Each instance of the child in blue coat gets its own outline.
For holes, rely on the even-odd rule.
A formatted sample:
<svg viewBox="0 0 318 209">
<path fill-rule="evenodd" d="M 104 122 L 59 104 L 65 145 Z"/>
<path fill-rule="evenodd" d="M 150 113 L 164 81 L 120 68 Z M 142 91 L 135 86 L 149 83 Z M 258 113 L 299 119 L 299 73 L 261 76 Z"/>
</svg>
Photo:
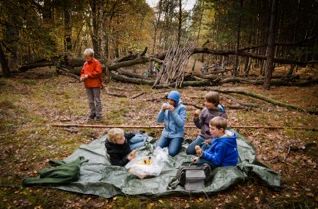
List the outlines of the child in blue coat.
<svg viewBox="0 0 318 209">
<path fill-rule="evenodd" d="M 185 106 L 181 103 L 180 99 L 181 95 L 178 91 L 170 91 L 167 97 L 168 102 L 163 104 L 159 113 L 157 117 L 157 123 L 164 123 L 164 128 L 161 136 L 156 146 L 160 146 L 161 148 L 168 147 L 168 151 L 169 155 L 174 156 L 180 152 L 182 143 L 184 139 L 184 127 L 186 119 L 186 110 Z"/>
<path fill-rule="evenodd" d="M 218 116 L 211 119 L 210 124 L 210 131 L 213 137 L 211 146 L 207 150 L 203 151 L 200 146 L 196 145 L 195 147 L 196 155 L 200 158 L 193 160 L 198 164 L 207 163 L 213 167 L 230 166 L 235 166 L 238 162 L 238 154 L 236 138 L 236 134 L 228 130 L 226 130 L 227 126 L 227 120 L 222 117 Z"/>
</svg>

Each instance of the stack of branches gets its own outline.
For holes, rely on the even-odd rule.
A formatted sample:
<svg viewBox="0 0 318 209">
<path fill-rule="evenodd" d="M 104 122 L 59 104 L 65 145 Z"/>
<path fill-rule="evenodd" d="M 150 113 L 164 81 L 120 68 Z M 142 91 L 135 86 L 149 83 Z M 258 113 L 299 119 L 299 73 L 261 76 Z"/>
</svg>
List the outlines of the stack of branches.
<svg viewBox="0 0 318 209">
<path fill-rule="evenodd" d="M 167 52 L 163 62 L 161 66 L 159 74 L 156 79 L 154 83 L 153 87 L 155 87 L 159 84 L 168 85 L 173 83 L 174 84 L 176 88 L 181 87 L 184 80 L 185 73 L 184 68 L 185 68 L 192 53 L 192 51 L 190 47 L 186 47 L 174 46 L 176 47 L 171 47 Z"/>
</svg>

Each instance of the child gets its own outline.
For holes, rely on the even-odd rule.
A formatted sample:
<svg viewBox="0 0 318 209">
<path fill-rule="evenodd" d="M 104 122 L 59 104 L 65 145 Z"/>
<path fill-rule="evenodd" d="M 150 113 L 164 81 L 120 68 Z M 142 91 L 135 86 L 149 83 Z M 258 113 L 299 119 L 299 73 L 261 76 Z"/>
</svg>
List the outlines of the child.
<svg viewBox="0 0 318 209">
<path fill-rule="evenodd" d="M 102 112 L 102 106 L 100 96 L 100 89 L 103 87 L 102 82 L 102 68 L 101 64 L 98 60 L 94 58 L 94 50 L 89 48 L 84 51 L 85 62 L 82 69 L 80 73 L 80 81 L 83 81 L 85 86 L 89 104 L 90 111 L 89 120 L 101 120 L 102 116 L 101 114 Z"/>
<path fill-rule="evenodd" d="M 186 110 L 185 105 L 181 104 L 180 97 L 180 93 L 177 91 L 172 91 L 167 95 L 168 103 L 163 104 L 161 109 L 157 117 L 157 123 L 164 123 L 164 128 L 161 136 L 156 146 L 160 146 L 161 148 L 168 147 L 168 152 L 170 156 L 174 156 L 178 154 L 181 149 L 181 145 L 184 139 L 184 127 L 186 119 Z"/>
<path fill-rule="evenodd" d="M 113 128 L 108 131 L 108 136 L 105 143 L 106 148 L 108 153 L 110 157 L 110 161 L 112 165 L 124 166 L 125 165 L 131 160 L 135 158 L 136 154 L 136 150 L 131 151 L 131 149 L 125 136 L 124 130 L 119 128 Z M 126 135 L 126 137 L 132 137 L 127 135 Z"/>
<path fill-rule="evenodd" d="M 194 122 L 196 126 L 196 127 L 201 129 L 201 133 L 200 134 L 188 147 L 186 151 L 187 154 L 195 155 L 195 146 L 197 145 L 201 146 L 203 150 L 207 149 L 210 145 L 210 140 L 212 136 L 209 130 L 209 123 L 211 119 L 217 116 L 221 116 L 222 117 L 227 118 L 224 107 L 223 105 L 219 104 L 219 95 L 217 92 L 211 91 L 206 94 L 205 98 L 205 102 L 204 104 L 205 106 L 201 113 L 201 115 L 199 110 L 196 111 L 194 117 Z"/>
<path fill-rule="evenodd" d="M 204 151 L 196 144 L 195 149 L 196 154 L 199 158 L 193 160 L 198 164 L 207 163 L 212 167 L 229 166 L 235 166 L 238 162 L 238 151 L 237 149 L 236 134 L 226 129 L 227 127 L 227 119 L 217 116 L 210 121 L 210 131 L 214 139 L 211 146 L 205 151 Z"/>
</svg>

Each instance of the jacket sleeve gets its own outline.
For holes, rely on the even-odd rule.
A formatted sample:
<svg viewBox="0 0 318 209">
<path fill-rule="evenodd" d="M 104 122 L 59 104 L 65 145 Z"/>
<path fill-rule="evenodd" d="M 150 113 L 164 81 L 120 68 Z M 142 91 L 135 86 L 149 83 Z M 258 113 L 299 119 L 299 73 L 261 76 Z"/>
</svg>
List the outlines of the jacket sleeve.
<svg viewBox="0 0 318 209">
<path fill-rule="evenodd" d="M 201 129 L 201 128 L 203 124 L 204 118 L 203 119 L 203 114 L 202 111 L 199 117 L 193 119 L 193 121 L 197 128 Z"/>
<path fill-rule="evenodd" d="M 163 111 L 162 108 L 157 116 L 157 122 L 159 123 L 163 123 L 164 121 L 164 117 L 165 111 Z"/>
<path fill-rule="evenodd" d="M 113 152 L 108 153 L 110 157 L 110 161 L 112 165 L 125 166 L 129 161 L 127 157 L 128 157 L 128 155 L 131 151 L 131 150 L 128 143 L 127 142 L 127 146 L 120 151 L 120 152 L 124 154 L 124 157 L 122 157 L 123 155 L 118 153 L 118 150 Z"/>
<path fill-rule="evenodd" d="M 110 155 L 110 161 L 112 165 L 125 166 L 129 161 L 126 155 L 125 157 L 121 159 L 118 155 Z"/>
<path fill-rule="evenodd" d="M 186 117 L 186 111 L 185 107 L 181 107 L 183 108 L 180 108 L 180 112 L 178 114 L 176 111 L 172 111 L 172 117 L 175 122 L 176 122 L 177 126 L 181 127 L 185 125 Z"/>
<path fill-rule="evenodd" d="M 202 154 L 201 158 L 202 158 L 208 161 L 212 162 L 213 165 L 217 166 L 221 166 L 224 159 L 225 152 L 225 148 L 222 144 L 218 146 L 215 149 L 214 153 L 209 153 L 208 151 L 204 151 Z"/>
<path fill-rule="evenodd" d="M 84 64 L 80 72 L 80 76 L 82 76 L 84 73 L 84 65 L 86 64 Z"/>
<path fill-rule="evenodd" d="M 220 116 L 227 119 L 228 118 L 226 112 L 222 112 Z"/>
<path fill-rule="evenodd" d="M 92 72 L 91 71 L 88 75 L 89 78 L 95 78 L 100 77 L 100 76 L 102 73 L 102 67 L 100 63 L 101 62 L 96 62 L 96 65 Z"/>
</svg>

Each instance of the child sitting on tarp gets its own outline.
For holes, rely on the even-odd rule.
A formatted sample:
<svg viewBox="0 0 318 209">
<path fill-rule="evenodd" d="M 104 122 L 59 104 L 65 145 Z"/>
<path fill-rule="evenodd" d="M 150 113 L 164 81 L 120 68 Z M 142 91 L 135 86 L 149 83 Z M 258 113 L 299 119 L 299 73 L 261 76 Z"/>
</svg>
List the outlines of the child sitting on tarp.
<svg viewBox="0 0 318 209">
<path fill-rule="evenodd" d="M 226 115 L 224 106 L 219 103 L 219 93 L 214 91 L 210 91 L 205 95 L 205 99 L 204 106 L 205 106 L 202 111 L 198 110 L 195 112 L 193 120 L 196 126 L 196 127 L 202 129 L 198 137 L 192 142 L 191 143 L 186 150 L 187 155 L 194 155 L 195 153 L 195 146 L 198 145 L 204 150 L 206 150 L 211 144 L 212 135 L 211 135 L 209 127 L 209 123 L 211 119 L 217 116 L 220 116 L 224 118 L 227 118 L 227 113 Z"/>
<path fill-rule="evenodd" d="M 167 97 L 168 102 L 163 104 L 159 113 L 157 117 L 157 123 L 164 123 L 164 128 L 161 136 L 157 144 L 160 148 L 168 147 L 168 152 L 170 156 L 175 156 L 180 152 L 182 143 L 184 139 L 184 127 L 186 119 L 186 110 L 185 106 L 181 103 L 180 99 L 181 95 L 178 91 L 170 91 Z"/>
<path fill-rule="evenodd" d="M 210 124 L 210 131 L 213 137 L 211 146 L 207 150 L 203 151 L 201 147 L 198 145 L 195 146 L 195 152 L 198 157 L 193 160 L 196 164 L 200 164 L 207 163 L 212 167 L 229 166 L 235 166 L 238 162 L 238 154 L 236 138 L 236 134 L 230 130 L 226 130 L 227 126 L 227 120 L 222 117 L 218 116 L 211 119 Z"/>
<path fill-rule="evenodd" d="M 124 166 L 125 165 L 131 160 L 135 158 L 136 154 L 136 149 L 144 145 L 145 141 L 145 139 L 144 135 L 140 134 L 128 133 L 124 133 L 124 130 L 119 128 L 113 128 L 108 131 L 108 133 L 107 138 L 105 142 L 106 149 L 108 154 L 110 158 L 110 161 L 112 165 Z"/>
</svg>

